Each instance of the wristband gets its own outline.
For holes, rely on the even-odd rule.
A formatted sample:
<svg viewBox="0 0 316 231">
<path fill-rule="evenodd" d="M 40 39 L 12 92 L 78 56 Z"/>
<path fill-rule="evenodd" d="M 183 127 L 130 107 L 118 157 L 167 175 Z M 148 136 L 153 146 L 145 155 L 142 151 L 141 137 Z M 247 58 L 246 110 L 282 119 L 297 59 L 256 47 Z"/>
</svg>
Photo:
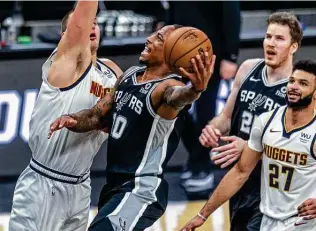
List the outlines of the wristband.
<svg viewBox="0 0 316 231">
<path fill-rule="evenodd" d="M 205 221 L 208 219 L 205 217 L 199 212 L 197 215 L 202 219 Z"/>
</svg>

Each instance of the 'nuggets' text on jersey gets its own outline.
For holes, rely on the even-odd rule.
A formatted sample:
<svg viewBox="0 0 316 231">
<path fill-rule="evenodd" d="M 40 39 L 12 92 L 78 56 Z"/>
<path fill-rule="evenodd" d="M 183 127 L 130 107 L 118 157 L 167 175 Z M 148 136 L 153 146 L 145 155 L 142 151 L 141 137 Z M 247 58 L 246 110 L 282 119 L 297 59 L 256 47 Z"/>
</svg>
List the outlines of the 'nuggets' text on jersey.
<svg viewBox="0 0 316 231">
<path fill-rule="evenodd" d="M 297 214 L 297 207 L 303 202 L 309 198 L 315 197 L 316 193 L 316 166 L 315 145 L 316 117 L 306 125 L 289 131 L 286 130 L 285 123 L 285 115 L 287 107 L 283 106 L 270 113 L 266 113 L 259 118 L 263 121 L 264 131 L 261 144 L 263 152 L 261 178 L 261 200 L 260 209 L 266 216 L 280 220 L 284 220 L 292 216 Z"/>
</svg>

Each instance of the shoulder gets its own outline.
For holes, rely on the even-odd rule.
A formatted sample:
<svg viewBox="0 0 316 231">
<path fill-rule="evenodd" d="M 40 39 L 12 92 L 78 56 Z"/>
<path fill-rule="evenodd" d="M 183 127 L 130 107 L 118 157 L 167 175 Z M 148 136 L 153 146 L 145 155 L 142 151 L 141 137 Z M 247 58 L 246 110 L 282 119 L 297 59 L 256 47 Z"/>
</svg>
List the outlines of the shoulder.
<svg viewBox="0 0 316 231">
<path fill-rule="evenodd" d="M 281 113 L 285 110 L 286 106 L 281 106 L 281 107 L 273 109 L 273 110 L 260 114 L 258 118 L 263 125 L 265 125 L 269 122 L 267 121 L 272 121 L 276 116 L 276 115 Z"/>
<path fill-rule="evenodd" d="M 248 70 L 248 71 L 254 68 L 256 65 L 261 63 L 265 61 L 264 60 L 259 58 L 254 58 L 256 59 L 248 59 L 246 60 L 240 65 L 239 69 Z"/>
<path fill-rule="evenodd" d="M 240 65 L 235 78 L 235 81 L 237 85 L 241 85 L 241 84 L 247 77 L 254 68 L 260 64 L 264 62 L 264 60 L 262 59 L 258 59 L 259 58 L 255 59 L 248 59 L 246 60 Z"/>
<path fill-rule="evenodd" d="M 117 77 L 120 77 L 122 74 L 123 73 L 121 69 L 116 63 L 109 59 L 103 58 L 99 58 L 99 61 L 103 63 L 104 65 L 108 67 L 114 72 Z"/>
</svg>

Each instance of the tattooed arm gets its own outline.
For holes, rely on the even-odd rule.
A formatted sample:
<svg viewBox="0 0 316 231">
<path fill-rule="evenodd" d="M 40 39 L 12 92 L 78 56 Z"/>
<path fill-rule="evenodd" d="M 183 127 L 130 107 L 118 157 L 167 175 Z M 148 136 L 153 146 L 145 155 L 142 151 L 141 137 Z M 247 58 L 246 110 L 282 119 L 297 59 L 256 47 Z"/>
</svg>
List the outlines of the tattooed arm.
<svg viewBox="0 0 316 231">
<path fill-rule="evenodd" d="M 76 113 L 71 114 L 67 115 L 78 122 L 72 127 L 68 127 L 68 129 L 74 132 L 85 132 L 97 129 L 102 129 L 104 126 L 106 121 L 106 117 L 111 108 L 114 101 L 114 93 L 115 91 L 108 93 L 106 96 L 100 99 L 98 103 L 92 108 L 83 110 Z"/>
<path fill-rule="evenodd" d="M 215 58 L 216 58 L 214 54 L 211 60 L 207 52 L 204 52 L 204 63 L 199 55 L 191 59 L 193 69 L 193 73 L 188 72 L 182 68 L 178 69 L 184 77 L 190 80 L 191 84 L 186 86 L 182 82 L 171 79 L 167 80 L 163 82 L 153 91 L 152 96 L 152 102 L 154 106 L 157 105 L 157 114 L 166 119 L 172 119 L 176 117 L 181 109 L 185 106 L 192 103 L 194 101 L 199 98 L 200 94 L 205 90 L 212 75 L 214 70 Z"/>
<path fill-rule="evenodd" d="M 85 109 L 73 114 L 63 115 L 55 120 L 51 125 L 49 133 L 47 138 L 50 138 L 54 131 L 59 130 L 65 127 L 70 130 L 78 133 L 83 132 L 92 131 L 90 130 L 100 129 L 104 127 L 106 121 L 106 117 L 107 117 L 111 109 L 114 102 L 115 92 L 121 80 L 122 76 L 117 79 L 117 80 L 115 85 L 113 89 L 102 98 L 98 102 L 93 108 L 89 109 Z"/>
</svg>

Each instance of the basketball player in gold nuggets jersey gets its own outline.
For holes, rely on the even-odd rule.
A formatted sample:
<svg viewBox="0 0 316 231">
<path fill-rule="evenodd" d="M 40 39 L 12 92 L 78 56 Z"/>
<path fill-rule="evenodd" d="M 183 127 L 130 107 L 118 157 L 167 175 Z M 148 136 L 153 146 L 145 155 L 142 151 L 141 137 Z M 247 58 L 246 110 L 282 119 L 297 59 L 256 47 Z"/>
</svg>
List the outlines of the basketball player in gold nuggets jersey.
<svg viewBox="0 0 316 231">
<path fill-rule="evenodd" d="M 287 106 L 283 106 L 270 112 L 262 114 L 255 120 L 247 146 L 243 151 L 241 158 L 233 168 L 228 172 L 219 185 L 216 190 L 197 216 L 187 223 L 182 231 L 193 230 L 203 224 L 210 214 L 235 194 L 242 186 L 245 182 L 258 161 L 262 158 L 261 183 L 261 199 L 260 210 L 264 214 L 260 229 L 262 231 L 290 231 L 295 230 L 308 231 L 315 230 L 316 224 L 316 150 L 315 142 L 316 136 L 316 118 L 314 110 L 316 99 L 316 63 L 311 61 L 299 61 L 294 65 L 292 75 L 287 86 Z"/>
</svg>

